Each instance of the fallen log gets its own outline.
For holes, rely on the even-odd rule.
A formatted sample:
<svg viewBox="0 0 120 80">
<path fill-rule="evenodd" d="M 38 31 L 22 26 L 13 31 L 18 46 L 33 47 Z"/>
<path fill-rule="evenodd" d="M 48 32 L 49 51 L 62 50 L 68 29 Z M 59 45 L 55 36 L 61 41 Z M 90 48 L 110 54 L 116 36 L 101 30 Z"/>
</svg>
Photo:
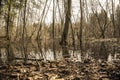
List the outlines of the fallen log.
<svg viewBox="0 0 120 80">
<path fill-rule="evenodd" d="M 26 60 L 33 61 L 43 61 L 45 59 L 29 59 L 29 58 Z M 14 59 L 19 60 L 25 60 L 25 58 L 17 58 L 17 57 Z"/>
</svg>

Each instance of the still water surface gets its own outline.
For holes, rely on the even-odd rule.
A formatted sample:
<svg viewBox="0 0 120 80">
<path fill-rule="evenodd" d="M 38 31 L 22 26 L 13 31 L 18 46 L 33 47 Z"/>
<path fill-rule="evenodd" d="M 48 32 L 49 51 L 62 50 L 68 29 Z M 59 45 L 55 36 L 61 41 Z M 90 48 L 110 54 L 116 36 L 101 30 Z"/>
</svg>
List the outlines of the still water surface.
<svg viewBox="0 0 120 80">
<path fill-rule="evenodd" d="M 113 47 L 113 46 L 106 43 L 103 44 L 102 42 L 101 44 L 93 45 L 88 48 L 85 48 L 87 49 L 83 51 L 83 52 L 82 54 L 80 50 L 74 50 L 68 49 L 69 54 L 67 55 L 71 56 L 69 58 L 74 61 L 78 61 L 82 62 L 82 60 L 90 58 L 89 59 L 101 60 L 105 60 L 109 62 L 111 62 L 115 59 L 116 59 L 120 58 L 120 52 L 119 54 L 120 49 L 118 48 Z M 28 43 L 27 46 L 23 47 L 27 50 L 26 51 L 25 53 L 27 53 L 29 59 L 44 59 L 45 61 L 48 60 L 52 61 L 56 60 L 60 60 L 64 59 L 62 49 L 61 47 L 56 47 L 59 45 L 54 45 L 56 46 L 55 49 L 55 53 L 53 52 L 53 48 L 50 46 L 38 46 L 38 44 L 36 44 Z M 11 47 L 12 50 L 11 50 L 14 54 L 16 58 L 24 58 L 23 49 L 22 45 L 20 44 L 12 44 Z M 4 63 L 7 59 L 7 49 L 5 48 L 1 48 L 1 58 Z"/>
</svg>

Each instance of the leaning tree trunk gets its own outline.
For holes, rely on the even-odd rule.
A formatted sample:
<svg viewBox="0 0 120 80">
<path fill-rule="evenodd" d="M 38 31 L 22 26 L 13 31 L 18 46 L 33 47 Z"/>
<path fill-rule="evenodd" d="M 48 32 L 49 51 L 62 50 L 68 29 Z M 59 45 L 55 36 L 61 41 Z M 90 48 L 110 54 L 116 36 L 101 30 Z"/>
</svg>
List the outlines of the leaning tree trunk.
<svg viewBox="0 0 120 80">
<path fill-rule="evenodd" d="M 42 24 L 45 13 L 45 11 L 47 6 L 48 0 L 46 0 L 44 8 L 42 12 L 40 23 L 40 25 L 37 32 L 37 40 L 39 41 L 41 36 L 41 32 L 43 25 Z"/>
</svg>

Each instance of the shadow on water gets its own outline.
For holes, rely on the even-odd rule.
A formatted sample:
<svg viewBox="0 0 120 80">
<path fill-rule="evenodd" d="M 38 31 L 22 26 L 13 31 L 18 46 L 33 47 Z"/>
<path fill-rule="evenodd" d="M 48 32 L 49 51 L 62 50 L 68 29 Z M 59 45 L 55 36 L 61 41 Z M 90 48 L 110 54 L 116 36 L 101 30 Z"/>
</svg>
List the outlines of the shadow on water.
<svg viewBox="0 0 120 80">
<path fill-rule="evenodd" d="M 55 53 L 56 51 L 55 55 L 51 46 L 51 43 L 47 44 L 42 44 L 39 42 L 34 41 L 33 43 L 31 42 L 27 43 L 25 47 L 24 47 L 26 50 L 25 54 L 23 54 L 23 49 L 22 44 L 18 43 L 12 43 L 8 45 L 6 46 L 8 47 L 1 47 L 0 50 L 0 62 L 5 62 L 10 61 L 14 59 L 18 59 L 22 60 L 23 59 L 24 61 L 25 55 L 26 53 L 28 57 L 27 61 L 28 60 L 43 60 L 47 61 L 48 60 L 52 61 L 57 60 L 61 60 L 65 58 L 67 56 L 69 56 L 70 59 L 74 61 L 80 61 L 80 62 L 84 59 L 90 58 L 93 59 L 98 60 L 113 61 L 111 60 L 117 58 L 116 55 L 118 55 L 120 52 L 118 51 L 120 51 L 119 47 L 116 47 L 115 43 L 111 42 L 96 42 L 91 44 L 89 48 L 88 48 L 82 53 L 85 55 L 81 55 L 80 51 L 78 50 L 73 49 L 73 50 L 68 47 L 59 47 L 61 46 L 56 43 L 55 44 Z"/>
</svg>

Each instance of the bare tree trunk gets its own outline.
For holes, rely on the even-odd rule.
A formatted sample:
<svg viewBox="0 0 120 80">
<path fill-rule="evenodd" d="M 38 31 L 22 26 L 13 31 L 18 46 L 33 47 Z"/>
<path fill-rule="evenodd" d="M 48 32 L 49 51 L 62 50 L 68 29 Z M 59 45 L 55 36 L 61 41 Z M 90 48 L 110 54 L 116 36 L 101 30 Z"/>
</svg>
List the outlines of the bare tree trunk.
<svg viewBox="0 0 120 80">
<path fill-rule="evenodd" d="M 52 30 L 53 36 L 52 34 L 53 42 L 53 47 L 54 59 L 56 59 L 55 46 L 55 34 L 54 36 L 55 32 L 54 29 L 55 31 L 55 1 L 53 0 L 53 21 Z"/>
<path fill-rule="evenodd" d="M 67 0 L 67 7 L 65 7 L 66 9 L 65 8 L 66 12 L 65 10 L 66 14 L 66 15 L 64 27 L 61 40 L 60 43 L 60 45 L 62 45 L 63 56 L 64 58 L 69 57 L 69 54 L 67 46 L 67 40 L 68 32 L 71 20 L 71 2 L 72 4 L 71 0 Z M 65 3 L 64 4 L 65 6 Z"/>
<path fill-rule="evenodd" d="M 1 51 L 1 47 L 0 49 L 0 64 L 2 63 L 2 58 L 1 57 L 2 57 L 1 53 L 2 55 Z"/>
<path fill-rule="evenodd" d="M 10 0 L 9 4 L 8 2 L 8 9 L 7 20 L 6 31 L 6 35 L 8 41 L 9 39 L 9 28 L 10 22 L 10 18 L 11 6 L 11 2 L 13 1 Z"/>
<path fill-rule="evenodd" d="M 68 45 L 67 44 L 67 40 L 66 42 L 67 39 L 69 27 L 71 19 L 71 0 L 67 0 L 67 6 L 68 4 L 66 11 L 66 17 L 65 21 L 64 28 L 62 35 L 62 38 L 60 44 L 64 46 Z"/>
<path fill-rule="evenodd" d="M 25 56 L 25 61 L 24 59 L 25 63 L 27 60 L 27 56 L 28 58 L 26 51 L 27 53 L 25 45 L 25 33 L 26 21 L 26 12 L 27 0 L 25 0 L 24 7 L 24 12 L 23 25 L 23 30 L 22 37 L 23 49 L 23 53 Z"/>
<path fill-rule="evenodd" d="M 64 18 L 61 13 L 62 13 L 62 10 L 64 10 L 62 9 L 62 10 L 60 10 L 59 0 L 57 0 L 58 10 L 59 11 L 59 16 L 60 16 L 61 25 L 59 25 L 61 28 L 59 30 L 60 33 L 62 33 L 62 29 L 64 24 Z M 63 0 L 62 0 L 62 3 L 63 3 Z M 63 8 L 63 7 L 62 8 Z"/>
<path fill-rule="evenodd" d="M 119 15 L 118 20 L 119 20 L 118 25 L 118 38 L 120 38 L 120 0 L 119 1 L 119 8 L 118 17 Z"/>
<path fill-rule="evenodd" d="M 6 28 L 6 37 L 8 41 L 7 40 L 8 43 L 6 48 L 7 52 L 7 58 L 8 62 L 12 62 L 14 59 L 14 54 L 11 46 L 10 39 L 10 31 L 9 33 L 10 27 L 10 20 L 11 6 L 12 0 L 10 0 L 8 3 L 8 12 L 7 17 L 7 21 L 6 25 L 7 23 Z"/>
<path fill-rule="evenodd" d="M 82 50 L 82 36 L 83 24 L 83 9 L 82 4 L 82 0 L 80 0 L 80 16 L 81 14 L 80 23 L 80 27 L 79 36 L 80 46 L 81 52 Z"/>
<path fill-rule="evenodd" d="M 87 47 L 88 42 L 87 37 L 88 39 L 88 34 L 86 33 L 89 33 L 88 27 L 90 26 L 88 25 L 86 25 L 85 32 L 85 49 L 87 49 L 88 45 Z M 85 4 L 86 8 L 85 11 L 86 9 L 86 19 L 88 23 L 89 17 L 89 12 L 87 0 L 85 0 Z"/>
<path fill-rule="evenodd" d="M 0 16 L 1 14 L 2 4 L 2 0 L 0 0 Z"/>
<path fill-rule="evenodd" d="M 112 0 L 112 21 L 114 29 L 113 36 L 116 37 L 116 28 L 115 23 L 115 19 L 114 10 L 115 12 L 114 8 L 115 6 L 114 5 L 114 1 Z"/>
</svg>

